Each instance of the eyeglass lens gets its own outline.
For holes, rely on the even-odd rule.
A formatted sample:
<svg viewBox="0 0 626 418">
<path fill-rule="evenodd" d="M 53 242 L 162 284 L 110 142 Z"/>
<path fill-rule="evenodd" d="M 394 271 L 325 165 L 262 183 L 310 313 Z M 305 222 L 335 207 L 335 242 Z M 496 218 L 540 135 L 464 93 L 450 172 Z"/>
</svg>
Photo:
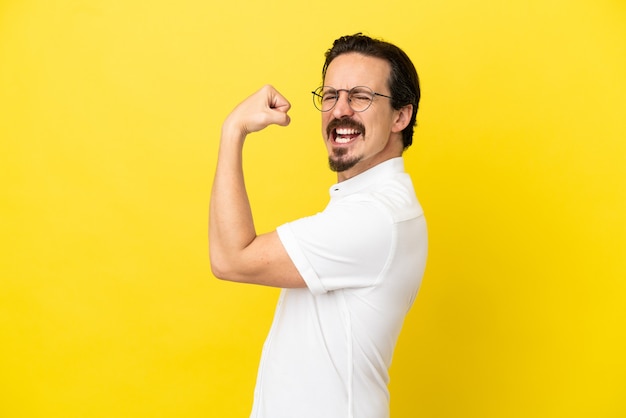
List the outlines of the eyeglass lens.
<svg viewBox="0 0 626 418">
<path fill-rule="evenodd" d="M 333 88 L 323 86 L 316 89 L 313 93 L 313 97 L 314 103 L 317 109 L 323 112 L 330 111 L 336 104 L 339 98 L 340 92 L 346 91 L 348 95 L 348 103 L 352 110 L 356 112 L 361 112 L 367 109 L 371 104 L 375 93 L 369 87 L 358 86 L 348 90 L 337 90 Z"/>
</svg>

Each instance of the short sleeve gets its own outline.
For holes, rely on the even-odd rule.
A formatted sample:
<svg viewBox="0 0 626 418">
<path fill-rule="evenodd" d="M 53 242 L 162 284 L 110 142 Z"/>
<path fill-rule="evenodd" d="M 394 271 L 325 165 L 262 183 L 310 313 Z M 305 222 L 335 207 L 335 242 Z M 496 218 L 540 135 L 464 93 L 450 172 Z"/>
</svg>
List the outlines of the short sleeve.
<svg viewBox="0 0 626 418">
<path fill-rule="evenodd" d="M 393 219 L 384 207 L 373 202 L 361 201 L 343 202 L 329 205 L 324 212 L 285 224 L 276 229 L 284 247 L 312 293 L 319 294 L 343 288 L 353 288 L 373 286 L 378 282 L 385 268 L 392 250 L 394 227 Z"/>
</svg>

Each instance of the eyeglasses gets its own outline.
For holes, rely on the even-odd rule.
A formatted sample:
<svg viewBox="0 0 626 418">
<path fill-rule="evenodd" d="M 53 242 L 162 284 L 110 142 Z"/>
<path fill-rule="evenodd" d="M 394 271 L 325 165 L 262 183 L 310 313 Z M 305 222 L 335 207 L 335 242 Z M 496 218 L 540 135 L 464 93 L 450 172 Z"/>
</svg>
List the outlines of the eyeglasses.
<svg viewBox="0 0 626 418">
<path fill-rule="evenodd" d="M 327 112 L 333 109 L 339 98 L 339 93 L 343 91 L 348 93 L 348 103 L 351 109 L 355 112 L 363 112 L 369 108 L 375 96 L 379 96 L 391 99 L 393 97 L 375 92 L 370 88 L 365 86 L 357 86 L 350 89 L 336 89 L 326 86 L 321 86 L 312 92 L 313 96 L 313 101 L 316 108 L 322 112 Z"/>
</svg>

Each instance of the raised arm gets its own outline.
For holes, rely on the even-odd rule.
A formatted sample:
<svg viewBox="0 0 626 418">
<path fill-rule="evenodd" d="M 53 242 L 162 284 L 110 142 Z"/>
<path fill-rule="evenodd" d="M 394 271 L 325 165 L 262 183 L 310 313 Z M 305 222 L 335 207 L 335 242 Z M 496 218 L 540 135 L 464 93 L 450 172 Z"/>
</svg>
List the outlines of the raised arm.
<svg viewBox="0 0 626 418">
<path fill-rule="evenodd" d="M 212 271 L 216 277 L 226 280 L 280 287 L 304 287 L 305 283 L 286 252 L 275 231 L 261 235 L 256 234 L 251 210 L 244 182 L 242 163 L 243 145 L 248 134 L 259 131 L 272 124 L 286 126 L 291 122 L 287 113 L 290 108 L 290 103 L 271 86 L 265 86 L 236 107 L 226 119 L 222 127 L 216 172 L 211 195 L 209 223 L 209 250 Z"/>
</svg>

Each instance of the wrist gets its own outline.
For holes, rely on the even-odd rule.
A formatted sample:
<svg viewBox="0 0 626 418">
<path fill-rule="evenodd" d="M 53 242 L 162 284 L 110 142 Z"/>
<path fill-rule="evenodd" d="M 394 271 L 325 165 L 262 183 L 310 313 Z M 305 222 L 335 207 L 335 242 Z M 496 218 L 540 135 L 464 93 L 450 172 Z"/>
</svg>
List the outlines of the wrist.
<svg viewBox="0 0 626 418">
<path fill-rule="evenodd" d="M 227 141 L 230 143 L 240 143 L 242 146 L 247 134 L 247 132 L 236 124 L 232 122 L 227 119 L 222 126 L 221 136 L 222 142 Z"/>
</svg>

